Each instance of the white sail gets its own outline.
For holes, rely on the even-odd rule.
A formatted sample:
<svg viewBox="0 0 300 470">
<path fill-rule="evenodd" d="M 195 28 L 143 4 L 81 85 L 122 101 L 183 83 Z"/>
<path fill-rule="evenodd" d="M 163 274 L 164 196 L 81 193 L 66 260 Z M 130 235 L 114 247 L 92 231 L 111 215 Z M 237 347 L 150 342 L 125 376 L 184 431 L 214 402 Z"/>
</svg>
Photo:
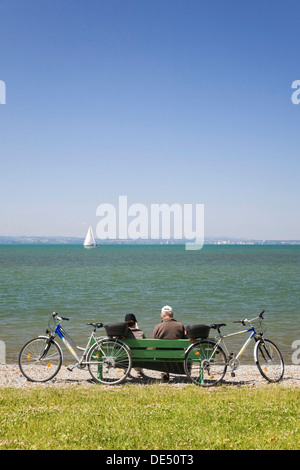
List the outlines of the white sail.
<svg viewBox="0 0 300 470">
<path fill-rule="evenodd" d="M 93 232 L 92 227 L 90 226 L 87 233 L 84 243 L 84 247 L 94 247 L 98 246 L 95 241 L 94 235 Z"/>
</svg>

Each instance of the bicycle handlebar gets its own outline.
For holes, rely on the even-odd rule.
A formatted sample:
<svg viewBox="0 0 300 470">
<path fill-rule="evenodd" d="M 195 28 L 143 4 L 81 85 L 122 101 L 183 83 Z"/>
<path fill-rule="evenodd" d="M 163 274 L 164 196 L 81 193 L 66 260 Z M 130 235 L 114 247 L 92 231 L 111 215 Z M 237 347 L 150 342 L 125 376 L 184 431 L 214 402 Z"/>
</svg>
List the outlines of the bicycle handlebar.
<svg viewBox="0 0 300 470">
<path fill-rule="evenodd" d="M 258 316 L 263 319 L 263 315 L 265 312 L 265 310 L 262 310 L 262 311 Z"/>
<path fill-rule="evenodd" d="M 263 319 L 263 315 L 265 312 L 265 310 L 263 310 L 259 315 L 251 319 L 250 320 L 246 319 L 235 321 L 232 322 L 235 323 L 242 323 L 244 326 L 246 323 L 250 323 L 259 318 Z"/>
<path fill-rule="evenodd" d="M 52 315 L 53 318 L 57 320 L 59 322 L 64 320 L 69 321 L 69 318 L 60 316 L 55 312 L 53 312 Z M 93 326 L 96 329 L 101 328 L 103 327 L 103 323 L 98 322 L 96 323 L 90 323 L 86 324 L 89 325 Z"/>
<path fill-rule="evenodd" d="M 58 319 L 58 321 L 63 321 L 61 320 L 69 321 L 69 318 L 57 316 L 59 315 L 55 312 L 53 312 L 52 315 L 52 317 Z"/>
</svg>

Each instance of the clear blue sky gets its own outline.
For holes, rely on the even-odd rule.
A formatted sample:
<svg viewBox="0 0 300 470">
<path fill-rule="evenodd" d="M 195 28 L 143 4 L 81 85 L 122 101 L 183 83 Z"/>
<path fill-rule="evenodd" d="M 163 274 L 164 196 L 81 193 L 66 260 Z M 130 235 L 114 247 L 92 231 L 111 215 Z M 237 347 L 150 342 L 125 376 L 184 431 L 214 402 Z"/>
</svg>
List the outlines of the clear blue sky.
<svg viewBox="0 0 300 470">
<path fill-rule="evenodd" d="M 88 225 L 97 225 L 96 208 L 101 203 L 117 204 L 119 195 L 128 195 L 128 203 L 194 203 L 205 204 L 205 235 L 271 239 L 300 239 L 300 167 L 299 160 L 300 106 L 291 103 L 292 81 L 300 79 L 299 55 L 300 29 L 300 1 L 254 0 L 250 2 L 233 0 L 0 0 L 0 79 L 6 83 L 6 105 L 0 105 L 0 235 L 51 235 L 84 236 Z"/>
</svg>

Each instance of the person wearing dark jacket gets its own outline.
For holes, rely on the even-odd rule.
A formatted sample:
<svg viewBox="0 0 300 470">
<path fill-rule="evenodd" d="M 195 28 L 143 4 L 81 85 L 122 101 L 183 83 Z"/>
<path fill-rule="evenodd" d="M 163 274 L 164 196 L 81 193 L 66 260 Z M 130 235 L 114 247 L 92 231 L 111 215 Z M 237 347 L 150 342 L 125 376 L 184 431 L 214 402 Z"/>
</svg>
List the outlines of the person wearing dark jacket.
<svg viewBox="0 0 300 470">
<path fill-rule="evenodd" d="M 166 305 L 162 308 L 161 313 L 162 322 L 154 327 L 153 334 L 153 338 L 158 339 L 178 339 L 185 338 L 185 330 L 184 325 L 180 322 L 176 321 L 173 317 L 174 317 L 174 313 L 171 306 Z M 169 372 L 164 372 L 161 378 L 165 381 L 169 381 Z"/>
<path fill-rule="evenodd" d="M 137 320 L 134 314 L 127 314 L 125 317 L 125 323 L 129 324 L 128 325 L 128 329 L 127 338 L 146 338 L 145 334 L 144 333 L 141 329 L 139 329 L 137 324 Z"/>
<path fill-rule="evenodd" d="M 174 317 L 173 309 L 169 306 L 164 306 L 161 311 L 161 316 L 162 320 L 159 324 L 154 327 L 153 338 L 160 339 L 180 339 L 185 337 L 185 332 L 184 325 L 180 322 L 176 321 L 173 317 Z"/>
</svg>

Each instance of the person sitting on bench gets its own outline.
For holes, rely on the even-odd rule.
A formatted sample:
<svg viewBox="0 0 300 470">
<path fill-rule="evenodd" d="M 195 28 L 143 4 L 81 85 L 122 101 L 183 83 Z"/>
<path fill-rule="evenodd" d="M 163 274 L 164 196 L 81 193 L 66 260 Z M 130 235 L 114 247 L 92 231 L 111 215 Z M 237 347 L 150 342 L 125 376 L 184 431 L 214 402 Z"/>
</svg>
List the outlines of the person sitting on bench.
<svg viewBox="0 0 300 470">
<path fill-rule="evenodd" d="M 162 322 L 154 327 L 153 334 L 153 338 L 160 339 L 178 339 L 185 338 L 185 329 L 182 323 L 174 319 L 174 314 L 171 306 L 166 305 L 162 308 L 161 313 Z"/>
<path fill-rule="evenodd" d="M 128 325 L 128 331 L 126 337 L 130 339 L 135 339 L 146 338 L 145 334 L 144 333 L 141 329 L 139 329 L 137 324 L 137 320 L 134 314 L 127 314 L 125 317 L 125 321 Z M 137 373 L 139 378 L 145 377 L 144 376 L 143 369 L 139 367 L 135 367 L 134 369 Z"/>
<path fill-rule="evenodd" d="M 128 329 L 127 338 L 133 339 L 134 338 L 138 338 L 136 339 L 142 338 L 146 338 L 145 334 L 144 333 L 141 329 L 139 329 L 137 324 L 137 320 L 134 314 L 127 314 L 125 317 L 125 323 L 129 324 L 128 325 Z"/>
<path fill-rule="evenodd" d="M 174 313 L 171 306 L 166 305 L 162 308 L 161 313 L 162 322 L 154 327 L 153 334 L 153 339 L 180 339 L 186 337 L 184 325 L 180 322 L 176 321 L 173 317 L 174 317 Z M 165 382 L 169 380 L 169 374 L 170 373 L 166 372 L 162 374 L 162 378 Z"/>
</svg>

